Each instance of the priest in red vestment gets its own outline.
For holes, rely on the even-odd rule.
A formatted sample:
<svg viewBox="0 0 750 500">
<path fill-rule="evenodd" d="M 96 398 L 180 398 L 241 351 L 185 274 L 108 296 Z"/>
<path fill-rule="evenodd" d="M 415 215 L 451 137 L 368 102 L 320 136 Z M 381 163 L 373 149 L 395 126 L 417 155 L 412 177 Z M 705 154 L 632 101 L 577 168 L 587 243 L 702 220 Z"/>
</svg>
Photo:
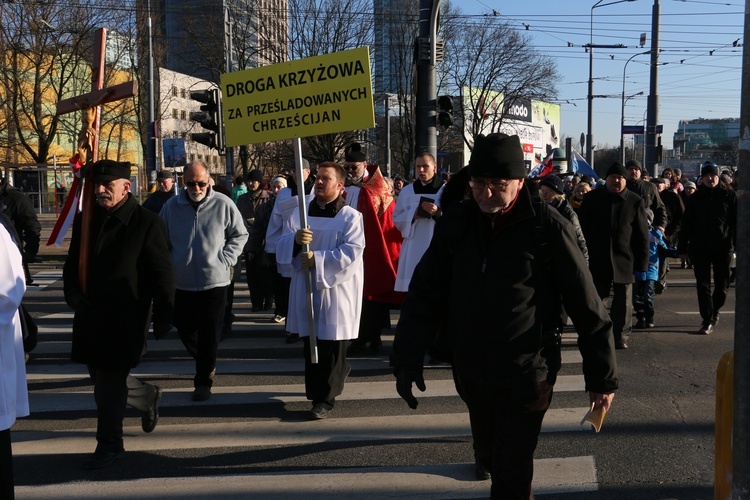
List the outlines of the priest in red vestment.
<svg viewBox="0 0 750 500">
<path fill-rule="evenodd" d="M 360 144 L 354 143 L 345 149 L 345 169 L 347 170 L 346 199 L 347 204 L 362 213 L 363 217 L 366 246 L 364 250 L 364 297 L 358 338 L 350 343 L 349 354 L 362 354 L 367 352 L 367 346 L 369 342 L 369 351 L 378 354 L 382 348 L 381 333 L 383 328 L 390 328 L 390 309 L 395 304 L 401 304 L 404 293 L 394 291 L 402 239 L 400 232 L 394 225 L 392 216 L 395 205 L 392 191 L 377 165 L 368 165 Z"/>
</svg>

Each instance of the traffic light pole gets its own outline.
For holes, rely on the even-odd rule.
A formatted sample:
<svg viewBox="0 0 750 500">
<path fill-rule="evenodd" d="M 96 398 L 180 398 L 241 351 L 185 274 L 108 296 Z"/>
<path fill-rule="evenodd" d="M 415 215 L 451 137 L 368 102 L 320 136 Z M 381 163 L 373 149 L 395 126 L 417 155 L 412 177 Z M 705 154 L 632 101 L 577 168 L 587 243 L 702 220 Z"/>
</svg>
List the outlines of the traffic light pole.
<svg viewBox="0 0 750 500">
<path fill-rule="evenodd" d="M 435 68 L 436 52 L 437 20 L 441 0 L 419 0 L 419 35 L 416 41 L 417 91 L 416 95 L 415 132 L 416 153 L 428 152 L 437 158 L 436 100 L 437 94 L 437 89 Z"/>
</svg>

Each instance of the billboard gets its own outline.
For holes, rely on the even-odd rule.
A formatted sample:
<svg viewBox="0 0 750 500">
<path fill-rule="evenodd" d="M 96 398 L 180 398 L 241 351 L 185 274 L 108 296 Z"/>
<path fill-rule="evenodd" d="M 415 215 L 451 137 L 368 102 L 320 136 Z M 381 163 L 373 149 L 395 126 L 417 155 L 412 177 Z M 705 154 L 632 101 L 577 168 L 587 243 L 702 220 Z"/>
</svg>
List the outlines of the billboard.
<svg viewBox="0 0 750 500">
<path fill-rule="evenodd" d="M 533 168 L 538 161 L 546 156 L 548 149 L 560 147 L 560 105 L 546 102 L 526 99 L 516 99 L 512 102 L 505 103 L 502 93 L 467 87 L 463 88 L 464 134 L 471 139 L 475 133 L 487 135 L 494 132 L 500 132 L 510 135 L 518 135 L 522 144 L 525 160 L 529 168 Z M 465 144 L 464 154 L 467 161 L 470 156 L 469 144 Z M 469 139 L 472 147 L 474 141 Z"/>
</svg>

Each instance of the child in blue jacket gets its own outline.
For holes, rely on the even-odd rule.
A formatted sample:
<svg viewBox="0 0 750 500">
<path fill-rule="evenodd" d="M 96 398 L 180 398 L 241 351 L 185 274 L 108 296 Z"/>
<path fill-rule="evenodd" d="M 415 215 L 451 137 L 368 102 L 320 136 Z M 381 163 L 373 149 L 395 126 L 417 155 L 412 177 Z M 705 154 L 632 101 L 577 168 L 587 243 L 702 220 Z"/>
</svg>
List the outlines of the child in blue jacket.
<svg viewBox="0 0 750 500">
<path fill-rule="evenodd" d="M 650 328 L 654 328 L 654 295 L 655 283 L 658 278 L 659 258 L 659 248 L 663 249 L 665 257 L 677 257 L 677 249 L 668 247 L 663 238 L 663 235 L 660 230 L 651 227 L 651 220 L 649 220 L 650 235 L 649 240 L 649 263 L 647 271 L 635 271 L 634 305 L 637 321 L 635 328 L 639 329 Z"/>
</svg>

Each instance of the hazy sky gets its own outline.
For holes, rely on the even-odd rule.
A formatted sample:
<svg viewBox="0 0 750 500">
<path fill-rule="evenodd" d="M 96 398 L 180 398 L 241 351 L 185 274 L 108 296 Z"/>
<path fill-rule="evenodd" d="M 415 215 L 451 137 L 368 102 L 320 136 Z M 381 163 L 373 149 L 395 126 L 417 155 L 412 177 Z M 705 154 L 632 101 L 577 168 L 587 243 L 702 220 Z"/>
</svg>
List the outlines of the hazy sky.
<svg viewBox="0 0 750 500">
<path fill-rule="evenodd" d="M 739 117 L 744 6 L 742 1 L 686 0 L 660 0 L 660 43 L 658 93 L 660 101 L 659 121 L 664 127 L 662 141 L 665 148 L 670 148 L 680 119 Z M 580 134 L 587 131 L 587 108 L 589 57 L 583 46 L 589 43 L 591 31 L 591 7 L 598 2 L 585 0 L 452 0 L 465 15 L 467 22 L 479 15 L 499 15 L 533 37 L 535 48 L 555 61 L 562 77 L 558 85 L 562 134 L 571 138 L 578 150 Z M 619 145 L 624 64 L 630 56 L 651 49 L 653 0 L 639 0 L 608 5 L 612 0 L 604 0 L 593 12 L 593 44 L 624 44 L 627 48 L 594 50 L 594 94 L 608 97 L 594 99 L 593 136 L 598 147 Z M 626 101 L 625 125 L 643 124 L 649 91 L 650 54 L 635 56 L 626 67 L 625 96 L 643 93 Z M 640 33 L 648 33 L 645 47 L 639 46 Z M 626 135 L 626 145 L 633 137 Z"/>
</svg>

